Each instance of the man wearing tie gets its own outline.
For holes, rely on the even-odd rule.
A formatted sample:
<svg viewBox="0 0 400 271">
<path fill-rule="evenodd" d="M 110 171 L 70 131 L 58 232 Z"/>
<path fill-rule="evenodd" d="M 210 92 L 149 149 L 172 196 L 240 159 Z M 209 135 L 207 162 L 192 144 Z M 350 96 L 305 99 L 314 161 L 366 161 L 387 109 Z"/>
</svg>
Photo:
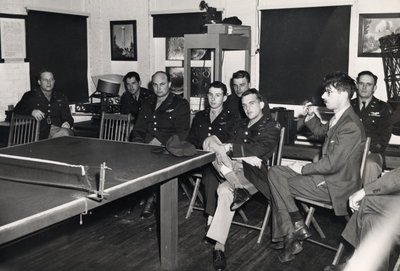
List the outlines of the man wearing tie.
<svg viewBox="0 0 400 271">
<path fill-rule="evenodd" d="M 315 115 L 311 107 L 306 105 L 304 111 L 306 116 L 305 124 L 316 136 L 325 136 L 325 141 L 323 145 L 321 159 L 317 162 L 301 165 L 295 163 L 288 166 L 276 166 L 271 168 L 268 173 L 268 179 L 272 195 L 273 225 L 272 241 L 276 242 L 274 249 L 282 249 L 279 255 L 279 261 L 286 262 L 293 260 L 296 254 L 301 253 L 302 247 L 299 241 L 307 238 L 311 235 L 294 201 L 294 196 L 301 196 L 313 200 L 332 203 L 336 215 L 347 215 L 347 200 L 349 196 L 361 187 L 360 169 L 363 147 L 366 137 L 362 124 L 350 105 L 350 99 L 356 89 L 355 81 L 345 73 L 337 72 L 326 75 L 322 85 L 325 89 L 322 98 L 327 108 L 333 111 L 334 115 L 329 123 L 323 124 Z"/>
<path fill-rule="evenodd" d="M 373 96 L 376 90 L 377 76 L 369 71 L 363 71 L 358 74 L 357 81 L 357 98 L 351 100 L 351 104 L 356 114 L 359 115 L 361 122 L 362 122 L 367 136 L 371 138 L 370 153 L 367 158 L 364 182 L 369 183 L 377 179 L 381 174 L 383 165 L 385 148 L 386 148 L 390 139 L 392 130 L 392 126 L 390 118 L 390 110 L 388 104 L 380 100 Z"/>
</svg>

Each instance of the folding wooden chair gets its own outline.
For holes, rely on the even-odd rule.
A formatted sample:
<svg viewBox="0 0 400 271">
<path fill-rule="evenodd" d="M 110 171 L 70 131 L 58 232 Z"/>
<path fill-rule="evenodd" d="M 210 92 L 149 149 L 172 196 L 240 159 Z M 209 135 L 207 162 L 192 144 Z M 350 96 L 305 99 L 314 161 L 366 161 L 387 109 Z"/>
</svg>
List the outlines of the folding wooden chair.
<svg viewBox="0 0 400 271">
<path fill-rule="evenodd" d="M 99 139 L 103 139 L 107 140 L 128 142 L 131 128 L 131 118 L 132 118 L 130 114 L 112 114 L 103 112 L 101 118 L 100 131 L 99 135 Z"/>
<path fill-rule="evenodd" d="M 319 207 L 328 209 L 333 210 L 333 205 L 329 203 L 320 202 L 302 197 L 296 195 L 295 199 L 299 201 L 301 205 L 307 213 L 305 224 L 308 226 L 312 223 L 314 227 L 319 234 L 322 239 L 326 238 L 321 228 L 317 222 L 314 217 L 315 207 Z M 344 247 L 341 242 L 338 247 L 333 247 L 327 244 L 311 239 L 306 240 L 320 246 L 337 252 L 332 263 L 333 265 L 337 265 L 343 252 Z M 360 170 L 360 174 L 363 181 L 364 176 L 365 166 L 369 150 L 371 138 L 367 137 L 364 148 Z M 346 220 L 349 220 L 349 216 L 345 216 Z"/>
<path fill-rule="evenodd" d="M 40 121 L 36 120 L 33 116 L 20 115 L 12 113 L 12 119 L 11 117 L 9 136 L 8 142 L 8 146 L 23 144 L 34 142 L 39 140 L 40 125 Z"/>
</svg>

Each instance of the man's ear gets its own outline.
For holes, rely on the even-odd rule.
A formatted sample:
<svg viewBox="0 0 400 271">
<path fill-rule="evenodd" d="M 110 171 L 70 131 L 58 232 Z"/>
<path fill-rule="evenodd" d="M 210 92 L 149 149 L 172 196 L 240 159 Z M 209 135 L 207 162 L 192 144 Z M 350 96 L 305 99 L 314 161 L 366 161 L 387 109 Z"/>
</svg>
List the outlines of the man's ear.
<svg viewBox="0 0 400 271">
<path fill-rule="evenodd" d="M 227 100 L 227 96 L 225 95 L 223 99 L 223 103 L 224 102 Z"/>
<path fill-rule="evenodd" d="M 374 94 L 377 88 L 377 85 L 375 84 L 373 88 L 373 92 Z"/>
<path fill-rule="evenodd" d="M 40 78 L 39 80 L 37 80 L 38 85 L 40 86 L 41 84 Z"/>
<path fill-rule="evenodd" d="M 170 89 L 172 84 L 172 82 L 169 82 L 168 85 L 169 90 Z"/>
<path fill-rule="evenodd" d="M 261 100 L 260 105 L 261 109 L 263 109 L 265 105 L 266 104 L 262 101 Z"/>
</svg>

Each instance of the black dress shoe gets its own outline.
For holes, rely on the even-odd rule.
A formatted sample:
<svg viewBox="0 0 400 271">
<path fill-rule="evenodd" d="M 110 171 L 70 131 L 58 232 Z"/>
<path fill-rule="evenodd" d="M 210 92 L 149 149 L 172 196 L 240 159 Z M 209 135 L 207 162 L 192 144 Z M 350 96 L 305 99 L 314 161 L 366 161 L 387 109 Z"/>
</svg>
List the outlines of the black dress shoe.
<svg viewBox="0 0 400 271">
<path fill-rule="evenodd" d="M 155 209 L 155 203 L 153 199 L 148 199 L 144 205 L 144 206 L 141 213 L 140 218 L 143 219 L 151 217 L 154 213 Z"/>
<path fill-rule="evenodd" d="M 297 240 L 302 241 L 310 237 L 311 235 L 311 233 L 308 227 L 304 222 L 303 220 L 299 220 L 294 223 L 295 237 L 296 235 Z"/>
<path fill-rule="evenodd" d="M 224 270 L 226 267 L 226 261 L 224 253 L 222 250 L 213 250 L 213 265 L 215 270 L 220 271 Z"/>
<path fill-rule="evenodd" d="M 270 247 L 275 250 L 279 250 L 284 248 L 284 243 L 283 241 L 280 241 L 276 242 L 272 242 Z"/>
<path fill-rule="evenodd" d="M 292 261 L 295 257 L 295 255 L 301 252 L 303 248 L 299 241 L 297 239 L 294 233 L 293 233 L 286 235 L 283 242 L 284 244 L 284 249 L 280 252 L 278 257 L 279 259 L 282 263 Z"/>
<path fill-rule="evenodd" d="M 249 200 L 251 196 L 247 189 L 243 188 L 236 188 L 233 193 L 234 193 L 233 201 L 230 207 L 231 211 L 235 211 L 236 210 L 240 207 L 247 201 Z"/>
</svg>

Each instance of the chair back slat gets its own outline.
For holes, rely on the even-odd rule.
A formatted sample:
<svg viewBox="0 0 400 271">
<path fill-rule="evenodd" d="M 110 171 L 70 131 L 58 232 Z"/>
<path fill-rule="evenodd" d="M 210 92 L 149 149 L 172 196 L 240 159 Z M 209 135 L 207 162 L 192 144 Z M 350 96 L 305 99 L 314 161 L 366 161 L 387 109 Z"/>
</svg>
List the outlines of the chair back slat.
<svg viewBox="0 0 400 271">
<path fill-rule="evenodd" d="M 282 127 L 280 131 L 280 135 L 278 143 L 274 152 L 271 157 L 270 161 L 269 162 L 270 166 L 279 165 L 281 165 L 282 156 L 282 152 L 284 141 L 285 131 L 285 127 Z"/>
<path fill-rule="evenodd" d="M 102 112 L 99 137 L 101 139 L 116 141 L 122 141 L 127 142 L 129 139 L 129 135 L 131 127 L 131 114 L 111 114 Z"/>
<path fill-rule="evenodd" d="M 371 140 L 371 138 L 369 137 L 367 137 L 364 147 L 362 158 L 360 169 L 360 175 L 362 180 L 364 180 L 365 170 L 366 162 L 369 151 Z"/>
<path fill-rule="evenodd" d="M 9 135 L 8 146 L 23 144 L 34 142 L 39 140 L 40 125 L 40 121 L 37 121 L 34 117 L 15 114 L 13 113 L 10 124 L 10 131 Z"/>
</svg>

